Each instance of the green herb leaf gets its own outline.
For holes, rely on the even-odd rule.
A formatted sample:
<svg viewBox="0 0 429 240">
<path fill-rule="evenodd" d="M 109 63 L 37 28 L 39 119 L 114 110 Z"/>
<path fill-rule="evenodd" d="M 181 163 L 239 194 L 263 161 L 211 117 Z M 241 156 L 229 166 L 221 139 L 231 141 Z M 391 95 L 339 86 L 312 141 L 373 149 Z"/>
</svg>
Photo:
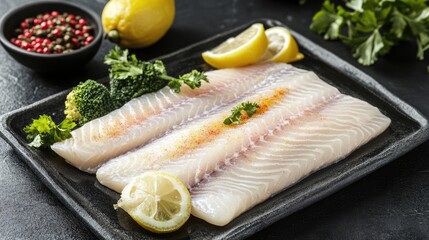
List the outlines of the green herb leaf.
<svg viewBox="0 0 429 240">
<path fill-rule="evenodd" d="M 355 29 L 360 32 L 362 32 L 367 33 L 372 32 L 379 27 L 375 13 L 376 12 L 374 12 L 370 10 L 366 10 L 366 11 L 360 14 L 358 14 L 354 15 L 355 19 L 354 20 L 356 23 Z"/>
<path fill-rule="evenodd" d="M 338 15 L 335 9 L 335 5 L 333 3 L 331 4 L 329 0 L 325 0 L 322 9 L 314 15 L 312 24 L 310 26 L 311 29 L 319 34 L 324 33 L 324 38 L 334 40 L 338 38 L 340 34 L 340 29 L 344 22 L 343 16 Z"/>
<path fill-rule="evenodd" d="M 178 79 L 171 79 L 173 80 L 169 81 L 168 85 L 170 89 L 171 89 L 176 93 L 180 93 L 181 89 L 182 82 Z"/>
<path fill-rule="evenodd" d="M 237 106 L 232 109 L 232 114 L 228 117 L 225 119 L 223 123 L 226 125 L 236 124 L 236 125 L 241 123 L 241 117 L 243 116 L 243 112 L 245 112 L 249 118 L 250 117 L 261 107 L 256 103 L 248 102 L 244 102 L 246 103 L 241 103 L 241 104 Z"/>
<path fill-rule="evenodd" d="M 370 65 L 374 63 L 377 59 L 377 56 L 380 51 L 384 46 L 383 40 L 381 35 L 378 30 L 375 30 L 368 38 L 368 39 L 358 46 L 354 52 L 353 56 L 357 58 L 358 58 L 359 63 L 363 65 Z"/>
<path fill-rule="evenodd" d="M 407 21 L 406 21 L 404 16 L 395 8 L 393 9 L 391 20 L 392 24 L 390 32 L 391 31 L 396 37 L 396 38 L 400 39 L 402 38 L 407 25 Z"/>
<path fill-rule="evenodd" d="M 350 2 L 348 2 L 347 1 L 346 6 L 354 10 L 359 12 L 363 12 L 363 3 L 367 1 L 365 0 L 350 0 Z"/>
<path fill-rule="evenodd" d="M 67 139 L 71 137 L 71 135 L 70 131 L 76 127 L 76 123 L 74 122 L 69 118 L 65 118 L 58 126 L 58 133 L 60 141 Z"/>
<path fill-rule="evenodd" d="M 423 60 L 424 58 L 424 54 L 429 48 L 429 35 L 428 31 L 423 32 L 419 33 L 417 40 L 418 51 L 417 56 L 418 59 Z"/>
<path fill-rule="evenodd" d="M 37 119 L 33 119 L 32 123 L 23 129 L 26 134 L 27 132 L 27 139 L 32 140 L 32 142 L 28 145 L 37 148 L 44 147 L 48 147 L 57 142 L 62 141 L 71 137 L 70 131 L 77 125 L 70 118 L 66 118 L 57 126 L 50 116 L 46 115 L 42 115 Z"/>
</svg>

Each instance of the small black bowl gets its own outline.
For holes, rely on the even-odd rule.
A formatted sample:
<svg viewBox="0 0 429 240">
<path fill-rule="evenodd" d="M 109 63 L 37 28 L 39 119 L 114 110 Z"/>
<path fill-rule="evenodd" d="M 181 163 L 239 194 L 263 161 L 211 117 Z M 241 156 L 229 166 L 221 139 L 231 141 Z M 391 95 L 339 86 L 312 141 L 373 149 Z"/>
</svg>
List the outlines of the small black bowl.
<svg viewBox="0 0 429 240">
<path fill-rule="evenodd" d="M 8 53 L 19 62 L 27 67 L 39 72 L 54 72 L 75 69 L 82 66 L 90 61 L 97 52 L 101 44 L 103 31 L 99 16 L 91 10 L 79 5 L 63 1 L 43 1 L 26 4 L 11 10 L 4 15 L 0 21 L 0 42 Z M 11 38 L 16 37 L 15 29 L 19 28 L 20 24 L 24 19 L 48 12 L 52 11 L 65 12 L 81 16 L 86 19 L 88 24 L 94 28 L 94 40 L 88 45 L 75 50 L 69 53 L 45 54 L 29 52 L 14 45 L 10 42 Z"/>
</svg>

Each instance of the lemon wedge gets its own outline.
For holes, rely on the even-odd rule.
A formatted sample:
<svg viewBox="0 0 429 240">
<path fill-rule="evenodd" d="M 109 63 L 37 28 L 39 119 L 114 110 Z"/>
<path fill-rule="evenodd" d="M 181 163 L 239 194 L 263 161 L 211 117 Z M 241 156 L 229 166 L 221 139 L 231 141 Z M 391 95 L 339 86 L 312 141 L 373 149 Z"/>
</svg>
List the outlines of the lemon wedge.
<svg viewBox="0 0 429 240">
<path fill-rule="evenodd" d="M 228 39 L 215 48 L 205 52 L 202 55 L 203 59 L 210 65 L 216 68 L 220 68 L 239 67 L 258 62 L 261 57 L 264 53 L 268 45 L 267 37 L 266 37 L 263 24 L 257 23 L 251 26 L 235 37 Z"/>
<path fill-rule="evenodd" d="M 180 228 L 186 222 L 190 215 L 191 211 L 191 199 L 190 194 L 185 185 L 176 177 L 170 174 L 152 171 L 154 172 L 147 172 L 135 178 L 123 189 L 120 200 L 114 205 L 115 209 L 119 207 L 126 211 L 140 226 L 150 231 L 158 233 L 165 233 L 174 231 Z"/>
<path fill-rule="evenodd" d="M 300 52 L 297 44 L 295 40 L 291 34 L 286 28 L 282 27 L 273 27 L 266 30 L 265 33 L 268 39 L 268 47 L 261 59 L 261 61 L 288 62 L 286 63 L 297 61 L 303 59 L 304 55 Z"/>
</svg>

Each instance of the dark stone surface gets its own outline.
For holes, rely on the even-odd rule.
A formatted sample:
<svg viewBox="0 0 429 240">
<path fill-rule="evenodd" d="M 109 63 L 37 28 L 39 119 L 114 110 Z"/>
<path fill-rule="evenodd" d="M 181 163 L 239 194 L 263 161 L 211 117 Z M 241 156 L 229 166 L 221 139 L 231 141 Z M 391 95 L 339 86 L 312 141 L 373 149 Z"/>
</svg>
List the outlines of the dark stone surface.
<svg viewBox="0 0 429 240">
<path fill-rule="evenodd" d="M 254 235 L 251 239 L 424 239 L 429 239 L 429 142 L 426 142 L 401 158 L 331 196 L 278 222 L 266 229 Z M 204 1 L 176 0 L 176 17 L 173 27 L 160 42 L 149 48 L 136 51 L 141 58 L 149 59 L 167 53 L 257 18 L 266 17 L 277 19 L 287 24 L 294 30 L 317 43 L 371 75 L 392 92 L 429 117 L 429 75 L 426 71 L 427 63 L 415 60 L 415 45 L 406 44 L 394 48 L 390 54 L 371 67 L 362 67 L 352 57 L 348 48 L 337 42 L 327 42 L 308 29 L 313 13 L 320 7 L 321 1 L 310 1 L 304 6 L 297 5 L 297 1 L 265 0 L 232 0 L 208 0 Z M 39 180 L 3 140 L 0 140 L 0 239 L 94 239 L 94 235 L 67 209 L 58 200 Z M 113 45 L 104 42 L 98 54 L 86 67 L 72 72 L 48 76 L 35 73 L 16 62 L 0 47 L 0 114 L 32 103 L 89 78 L 96 79 L 107 76 L 107 69 L 102 63 L 102 58 Z M 0 5 L 0 16 L 10 9 L 30 0 L 1 0 Z M 106 0 L 74 0 L 100 13 Z"/>
</svg>

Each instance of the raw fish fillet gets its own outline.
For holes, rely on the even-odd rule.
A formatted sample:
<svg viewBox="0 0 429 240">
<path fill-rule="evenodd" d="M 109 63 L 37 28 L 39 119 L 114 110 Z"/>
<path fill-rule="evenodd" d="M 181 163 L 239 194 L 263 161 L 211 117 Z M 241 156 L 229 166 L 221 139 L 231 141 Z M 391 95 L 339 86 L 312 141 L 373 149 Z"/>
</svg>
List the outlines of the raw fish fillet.
<svg viewBox="0 0 429 240">
<path fill-rule="evenodd" d="M 378 109 L 365 102 L 342 94 L 318 108 L 307 112 L 298 118 L 290 121 L 259 142 L 252 148 L 233 159 L 226 165 L 202 181 L 191 190 L 193 215 L 215 225 L 222 226 L 227 224 L 240 214 L 313 172 L 336 161 L 340 160 L 357 148 L 384 131 L 390 125 L 390 119 L 381 114 Z"/>
<path fill-rule="evenodd" d="M 259 88 L 257 92 L 247 97 L 240 99 L 205 116 L 190 122 L 162 137 L 136 150 L 113 159 L 101 166 L 97 172 L 97 179 L 104 185 L 120 193 L 124 186 L 134 177 L 148 170 L 157 170 L 171 173 L 181 179 L 188 187 L 192 186 L 224 164 L 229 159 L 246 150 L 265 136 L 273 132 L 286 121 L 299 117 L 306 109 L 310 109 L 340 94 L 337 89 L 320 80 L 314 73 L 302 71 L 298 74 L 292 75 L 285 71 L 279 71 L 274 80 L 271 84 Z M 258 103 L 261 107 L 251 118 L 244 120 L 242 124 L 228 126 L 223 124 L 223 120 L 231 114 L 231 109 L 239 103 L 248 101 Z"/>
<path fill-rule="evenodd" d="M 113 157 L 117 156 L 137 147 L 162 134 L 173 127 L 214 109 L 229 103 L 243 95 L 248 94 L 271 81 L 269 76 L 281 69 L 292 75 L 297 74 L 300 70 L 286 71 L 293 68 L 286 64 L 274 64 L 269 63 L 234 69 L 217 70 L 206 73 L 210 81 L 209 85 L 205 83 L 198 89 L 192 90 L 186 86 L 182 87 L 180 94 L 174 93 L 167 87 L 157 92 L 144 95 L 131 101 L 120 108 L 103 117 L 94 120 L 72 132 L 72 138 L 54 144 L 51 148 L 73 166 L 87 172 L 94 173 L 100 164 Z"/>
</svg>

